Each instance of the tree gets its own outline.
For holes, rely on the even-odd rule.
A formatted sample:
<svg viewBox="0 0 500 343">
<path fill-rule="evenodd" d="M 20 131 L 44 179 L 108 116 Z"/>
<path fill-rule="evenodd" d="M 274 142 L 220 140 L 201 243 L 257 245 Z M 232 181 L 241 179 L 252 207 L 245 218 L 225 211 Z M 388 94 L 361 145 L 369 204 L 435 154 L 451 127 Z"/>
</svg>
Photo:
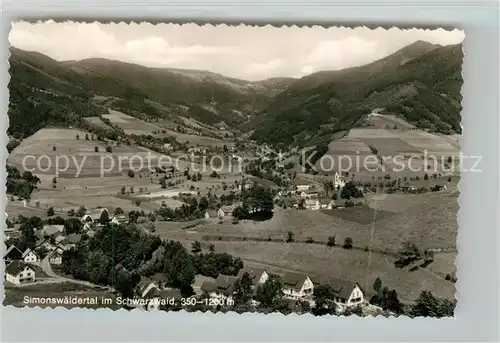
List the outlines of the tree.
<svg viewBox="0 0 500 343">
<path fill-rule="evenodd" d="M 252 298 L 252 281 L 249 274 L 245 272 L 240 279 L 237 280 L 234 285 L 234 300 L 237 305 L 244 304 L 248 303 Z"/>
<path fill-rule="evenodd" d="M 165 178 L 164 177 L 160 178 L 160 182 L 159 180 L 162 189 L 166 189 L 167 188 L 167 184 Z"/>
<path fill-rule="evenodd" d="M 382 286 L 382 282 L 380 278 L 381 277 L 377 277 L 373 284 L 373 288 L 376 293 L 380 293 L 381 288 Z"/>
<path fill-rule="evenodd" d="M 343 248 L 346 249 L 351 249 L 353 245 L 353 239 L 350 237 L 346 237 L 344 241 L 344 243 Z"/>
<path fill-rule="evenodd" d="M 233 210 L 232 215 L 235 218 L 239 220 L 249 219 L 250 218 L 250 214 L 248 210 L 244 207 L 238 206 Z"/>
<path fill-rule="evenodd" d="M 77 134 L 76 137 L 77 140 L 81 139 L 80 138 L 79 134 Z"/>
<path fill-rule="evenodd" d="M 84 206 L 80 206 L 77 212 L 77 216 L 79 217 L 83 217 L 86 214 L 87 210 Z"/>
<path fill-rule="evenodd" d="M 192 247 L 191 249 L 192 253 L 200 253 L 202 250 L 201 243 L 198 241 L 196 241 L 192 243 Z"/>
<path fill-rule="evenodd" d="M 114 212 L 115 217 L 116 216 L 123 215 L 124 213 L 123 209 L 121 207 L 117 207 Z"/>
<path fill-rule="evenodd" d="M 89 140 L 89 136 L 86 132 L 85 136 L 85 140 Z"/>
<path fill-rule="evenodd" d="M 95 146 L 94 150 L 95 152 L 99 152 L 99 147 L 97 146 Z"/>
<path fill-rule="evenodd" d="M 421 255 L 420 251 L 417 246 L 413 243 L 412 243 L 408 241 L 404 242 L 401 248 L 398 252 L 398 261 L 395 262 L 396 266 L 398 266 L 402 267 L 407 265 L 419 259 L 420 259 Z"/>
<path fill-rule="evenodd" d="M 294 233 L 290 231 L 289 231 L 287 235 L 288 235 L 286 242 L 289 243 L 295 242 L 294 241 Z"/>
<path fill-rule="evenodd" d="M 57 181 L 56 177 L 53 177 L 52 182 L 54 184 L 58 183 L 57 182 Z"/>
<path fill-rule="evenodd" d="M 209 251 L 211 252 L 215 252 L 215 245 L 213 244 L 212 243 L 209 247 Z"/>
<path fill-rule="evenodd" d="M 349 199 L 354 198 L 359 198 L 363 197 L 363 192 L 357 188 L 357 187 L 352 181 L 348 181 L 342 189 L 341 192 L 341 198 L 349 200 Z"/>
<path fill-rule="evenodd" d="M 275 310 L 277 304 L 278 304 L 282 297 L 282 284 L 279 275 L 270 275 L 268 279 L 263 285 L 258 286 L 257 291 L 256 300 L 260 302 L 261 307 Z"/>
<path fill-rule="evenodd" d="M 429 180 L 429 175 L 426 173 L 423 178 L 425 180 Z"/>
<path fill-rule="evenodd" d="M 317 286 L 314 290 L 313 297 L 315 304 L 314 308 L 312 310 L 312 314 L 319 316 L 319 315 L 334 314 L 335 312 L 336 306 L 334 302 L 335 295 L 333 290 L 331 286 L 327 284 L 322 284 Z"/>
<path fill-rule="evenodd" d="M 335 246 L 336 241 L 336 237 L 334 236 L 329 236 L 328 239 L 327 246 L 331 247 Z"/>
<path fill-rule="evenodd" d="M 429 263 L 433 261 L 434 257 L 434 252 L 431 250 L 425 249 L 423 254 L 423 258 L 425 263 Z"/>
<path fill-rule="evenodd" d="M 47 211 L 47 216 L 50 216 L 48 217 L 54 216 L 55 212 L 53 208 L 54 207 L 50 207 Z"/>
<path fill-rule="evenodd" d="M 412 307 L 410 311 L 410 315 L 414 317 L 421 316 L 442 318 L 441 317 L 453 316 L 455 305 L 456 304 L 446 299 L 442 299 L 435 297 L 433 293 L 429 291 L 423 291 L 417 299 Z"/>
<path fill-rule="evenodd" d="M 122 194 L 122 195 L 126 193 L 126 188 L 123 186 L 121 189 L 120 193 Z"/>
<path fill-rule="evenodd" d="M 111 146 L 107 146 L 106 148 L 106 152 L 108 153 L 112 153 L 112 147 Z"/>
<path fill-rule="evenodd" d="M 51 150 L 56 151 L 56 146 L 53 146 L 53 149 Z"/>
<path fill-rule="evenodd" d="M 68 235 L 74 233 L 79 233 L 83 230 L 83 225 L 80 219 L 76 218 L 69 218 L 65 221 L 64 226 L 64 232 Z"/>
<path fill-rule="evenodd" d="M 135 175 L 134 171 L 130 169 L 127 173 L 130 178 L 133 178 Z"/>
<path fill-rule="evenodd" d="M 110 221 L 108 211 L 102 211 L 101 216 L 100 214 L 99 222 L 103 225 L 107 224 Z"/>
</svg>

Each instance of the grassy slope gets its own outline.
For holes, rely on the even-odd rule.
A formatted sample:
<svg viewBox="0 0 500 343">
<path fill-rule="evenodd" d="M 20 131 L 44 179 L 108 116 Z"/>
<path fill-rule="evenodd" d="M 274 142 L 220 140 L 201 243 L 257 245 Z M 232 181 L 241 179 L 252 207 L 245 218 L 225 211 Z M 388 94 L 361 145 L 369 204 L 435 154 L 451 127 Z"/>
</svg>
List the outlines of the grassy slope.
<svg viewBox="0 0 500 343">
<path fill-rule="evenodd" d="M 317 143 L 317 136 L 326 136 L 325 141 L 329 141 L 333 132 L 354 126 L 361 116 L 368 113 L 375 107 L 385 107 L 404 116 L 421 127 L 428 127 L 446 133 L 450 128 L 458 132 L 460 120 L 460 95 L 459 91 L 462 81 L 461 74 L 462 54 L 461 45 L 439 47 L 426 43 L 417 42 L 383 59 L 364 66 L 329 72 L 321 72 L 302 78 L 276 97 L 275 101 L 262 114 L 253 127 L 257 129 L 253 136 L 258 140 L 279 144 L 306 143 L 314 137 Z M 402 86 L 410 87 L 415 91 L 393 97 L 389 96 L 400 91 Z M 386 92 L 385 96 L 377 98 L 376 94 Z"/>
</svg>

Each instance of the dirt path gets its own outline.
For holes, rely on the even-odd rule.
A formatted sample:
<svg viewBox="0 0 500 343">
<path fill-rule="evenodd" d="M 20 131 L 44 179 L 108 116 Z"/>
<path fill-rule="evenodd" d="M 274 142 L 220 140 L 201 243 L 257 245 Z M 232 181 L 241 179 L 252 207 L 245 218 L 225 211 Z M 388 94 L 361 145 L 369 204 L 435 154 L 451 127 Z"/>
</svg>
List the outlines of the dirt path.
<svg viewBox="0 0 500 343">
<path fill-rule="evenodd" d="M 114 289 L 113 288 L 109 286 L 105 286 L 105 287 L 91 283 L 86 281 L 73 279 L 71 278 L 64 277 L 57 274 L 52 270 L 49 260 L 49 255 L 48 255 L 41 261 L 40 266 L 44 272 L 55 280 L 54 283 L 58 283 L 67 282 L 81 285 L 89 287 L 93 287 L 106 288 L 113 293 Z"/>
</svg>

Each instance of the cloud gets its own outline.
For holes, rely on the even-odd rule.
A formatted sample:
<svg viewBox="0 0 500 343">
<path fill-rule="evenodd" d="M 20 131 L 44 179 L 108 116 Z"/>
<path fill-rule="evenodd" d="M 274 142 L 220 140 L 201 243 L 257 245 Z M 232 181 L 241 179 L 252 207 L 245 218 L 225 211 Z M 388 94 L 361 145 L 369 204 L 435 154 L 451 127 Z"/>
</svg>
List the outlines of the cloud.
<svg viewBox="0 0 500 343">
<path fill-rule="evenodd" d="M 207 70 L 228 76 L 250 80 L 286 76 L 302 76 L 321 70 L 333 70 L 365 64 L 385 56 L 417 40 L 423 40 L 440 44 L 453 44 L 461 42 L 464 37 L 463 31 L 382 29 L 372 30 L 365 28 L 333 28 L 325 29 L 321 27 L 301 28 L 250 27 L 242 25 L 237 27 L 189 24 L 185 25 L 164 24 L 156 25 L 115 23 L 111 24 L 67 22 L 63 23 L 48 21 L 36 23 L 17 22 L 13 25 L 9 38 L 12 45 L 21 49 L 38 51 L 58 60 L 76 60 L 94 57 L 108 58 L 155 67 L 165 67 Z"/>
</svg>

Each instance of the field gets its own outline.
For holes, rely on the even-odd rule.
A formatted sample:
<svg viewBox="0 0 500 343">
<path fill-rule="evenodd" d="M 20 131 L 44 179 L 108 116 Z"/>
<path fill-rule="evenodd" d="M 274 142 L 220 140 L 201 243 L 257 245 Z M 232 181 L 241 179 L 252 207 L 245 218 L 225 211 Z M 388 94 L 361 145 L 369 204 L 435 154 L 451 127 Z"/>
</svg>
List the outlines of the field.
<svg viewBox="0 0 500 343">
<path fill-rule="evenodd" d="M 387 255 L 372 254 L 371 265 L 369 261 L 369 254 L 363 251 L 355 250 L 346 250 L 339 247 L 330 248 L 325 245 L 298 243 L 268 243 L 246 242 L 213 242 L 216 251 L 226 251 L 241 257 L 245 261 L 259 263 L 263 266 L 273 266 L 275 270 L 303 272 L 309 273 L 313 278 L 322 279 L 334 276 L 349 280 L 358 281 L 368 294 L 372 293 L 371 286 L 376 278 L 380 277 L 383 281 L 384 285 L 397 290 L 400 300 L 407 302 L 414 301 L 422 290 L 431 290 L 438 296 L 453 299 L 455 291 L 453 283 L 445 280 L 441 275 L 437 275 L 429 269 L 418 269 L 413 271 L 393 267 L 394 259 Z M 445 265 L 440 273 L 451 273 L 452 271 L 449 265 Z M 426 268 L 431 268 L 432 264 Z"/>
<path fill-rule="evenodd" d="M 427 171 L 440 171 L 448 156 L 457 157 L 460 150 L 457 136 L 448 136 L 430 133 L 420 130 L 408 129 L 412 126 L 397 117 L 386 115 L 382 117 L 378 116 L 369 118 L 368 121 L 379 120 L 398 122 L 401 128 L 404 123 L 408 124 L 406 129 L 380 128 L 380 125 L 369 127 L 351 129 L 347 135 L 340 139 L 332 141 L 329 145 L 329 149 L 325 156 L 316 163 L 316 167 L 320 170 L 328 172 L 339 170 L 348 171 L 359 179 L 367 181 L 374 177 L 381 177 L 388 174 L 394 177 L 408 177 L 417 176 L 422 177 Z M 383 161 L 379 165 L 379 159 L 371 150 L 375 147 L 377 155 L 382 157 Z"/>
</svg>

